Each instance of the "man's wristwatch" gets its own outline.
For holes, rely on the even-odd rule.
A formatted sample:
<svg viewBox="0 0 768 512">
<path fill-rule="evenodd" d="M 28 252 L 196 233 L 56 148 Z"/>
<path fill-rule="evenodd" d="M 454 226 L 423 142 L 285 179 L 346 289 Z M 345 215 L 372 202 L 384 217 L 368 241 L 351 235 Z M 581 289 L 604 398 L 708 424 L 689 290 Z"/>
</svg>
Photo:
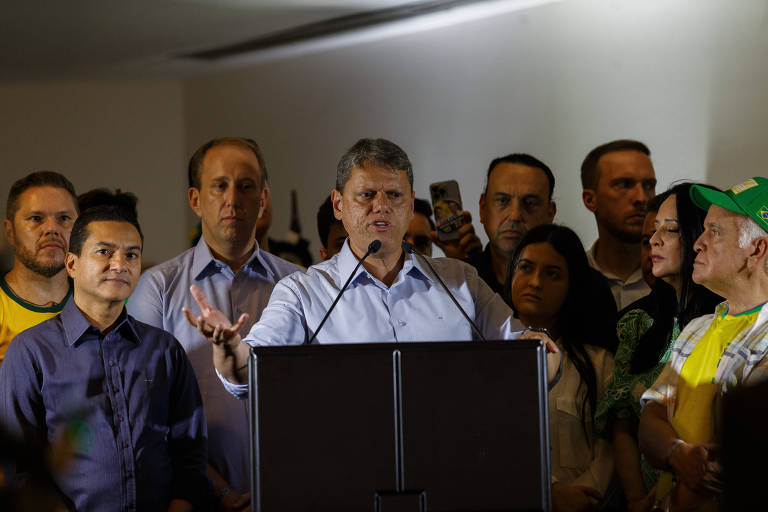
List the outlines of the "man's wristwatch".
<svg viewBox="0 0 768 512">
<path fill-rule="evenodd" d="M 231 493 L 231 488 L 228 486 L 226 486 L 220 490 L 217 494 L 217 498 L 220 500 L 226 496 Z"/>
</svg>

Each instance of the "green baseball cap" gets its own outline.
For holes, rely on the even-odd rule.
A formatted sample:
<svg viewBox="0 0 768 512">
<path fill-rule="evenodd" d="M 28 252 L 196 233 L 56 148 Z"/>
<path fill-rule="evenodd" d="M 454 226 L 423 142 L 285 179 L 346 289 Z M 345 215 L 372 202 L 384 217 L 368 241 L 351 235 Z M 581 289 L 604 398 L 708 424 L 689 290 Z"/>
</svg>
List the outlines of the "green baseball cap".
<svg viewBox="0 0 768 512">
<path fill-rule="evenodd" d="M 700 208 L 706 211 L 713 204 L 736 213 L 750 217 L 764 230 L 768 233 L 768 178 L 762 177 L 753 177 L 723 192 L 698 185 L 692 186 L 690 190 L 691 200 Z"/>
</svg>

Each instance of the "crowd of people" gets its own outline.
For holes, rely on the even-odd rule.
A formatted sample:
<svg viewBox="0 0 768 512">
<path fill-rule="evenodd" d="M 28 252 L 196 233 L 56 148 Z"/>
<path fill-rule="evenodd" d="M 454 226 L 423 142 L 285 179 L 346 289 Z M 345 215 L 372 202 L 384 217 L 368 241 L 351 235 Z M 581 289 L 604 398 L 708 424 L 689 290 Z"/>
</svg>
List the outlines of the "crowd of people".
<svg viewBox="0 0 768 512">
<path fill-rule="evenodd" d="M 68 178 L 54 172 L 35 172 L 18 180 L 9 191 L 4 229 L 14 253 L 14 266 L 0 278 L 0 427 L 10 448 L 1 454 L 0 505 L 33 510 L 247 510 L 250 505 L 247 409 L 247 362 L 249 346 L 330 343 L 541 339 L 547 348 L 553 507 L 557 511 L 616 510 L 716 510 L 723 501 L 724 475 L 720 442 L 721 402 L 730 391 L 762 381 L 768 365 L 768 178 L 754 177 L 723 191 L 705 184 L 678 183 L 658 196 L 650 149 L 638 140 L 618 140 L 595 147 L 584 159 L 581 170 L 583 204 L 596 218 L 598 238 L 588 249 L 569 226 L 554 224 L 555 172 L 533 155 L 515 153 L 491 160 L 479 204 L 480 222 L 490 242 L 483 248 L 468 211 L 454 240 L 439 239 L 429 203 L 414 196 L 412 164 L 402 148 L 385 139 L 360 139 L 339 160 L 334 188 L 316 213 L 321 262 L 304 269 L 268 252 L 266 231 L 271 213 L 267 168 L 261 149 L 252 139 L 225 137 L 208 141 L 192 155 L 188 169 L 188 205 L 200 219 L 201 236 L 194 246 L 172 259 L 142 272 L 143 239 L 134 195 L 101 189 L 78 196 Z M 469 321 L 458 313 L 441 280 L 467 313 Z M 446 257 L 430 258 L 436 245 Z"/>
</svg>

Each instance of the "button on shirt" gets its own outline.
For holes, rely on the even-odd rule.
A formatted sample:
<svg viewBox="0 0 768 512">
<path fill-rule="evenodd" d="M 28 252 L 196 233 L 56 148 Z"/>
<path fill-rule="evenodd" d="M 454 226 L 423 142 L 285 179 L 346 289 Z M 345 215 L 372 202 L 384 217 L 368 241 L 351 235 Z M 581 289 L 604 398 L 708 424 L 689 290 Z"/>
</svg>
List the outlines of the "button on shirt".
<svg viewBox="0 0 768 512">
<path fill-rule="evenodd" d="M 249 260 L 235 275 L 228 265 L 215 258 L 202 237 L 197 245 L 176 257 L 144 272 L 128 303 L 128 310 L 136 319 L 172 333 L 184 347 L 191 361 L 202 393 L 208 427 L 209 443 L 209 463 L 217 470 L 233 489 L 243 492 L 249 491 L 248 464 L 248 420 L 246 404 L 233 398 L 221 385 L 214 370 L 211 344 L 186 319 L 181 307 L 187 307 L 194 312 L 199 312 L 199 307 L 189 291 L 190 285 L 195 284 L 202 289 L 211 303 L 234 321 L 244 312 L 250 315 L 248 325 L 243 327 L 242 335 L 246 334 L 250 325 L 258 320 L 269 299 L 276 282 L 283 277 L 301 269 L 297 266 L 263 251 L 257 247 Z"/>
<path fill-rule="evenodd" d="M 0 372 L 0 420 L 9 431 L 31 444 L 45 444 L 55 441 L 65 430 L 74 450 L 68 469 L 57 476 L 57 486 L 79 511 L 128 510 L 166 510 L 171 499 L 180 498 L 199 504 L 208 492 L 205 472 L 206 450 L 206 430 L 201 399 L 192 368 L 182 348 L 169 333 L 137 321 L 123 311 L 115 328 L 105 335 L 90 323 L 70 299 L 60 315 L 20 333 L 10 346 Z"/>
<path fill-rule="evenodd" d="M 403 267 L 389 288 L 361 266 L 316 338 L 314 343 L 342 343 L 473 340 L 472 329 L 430 270 L 412 255 L 405 255 Z M 279 281 L 259 322 L 254 324 L 244 341 L 252 345 L 285 345 L 306 343 L 310 339 L 358 261 L 350 249 L 348 240 L 340 252 L 331 259 L 311 267 L 304 273 L 297 273 Z M 476 323 L 486 339 L 513 339 L 518 337 L 523 327 L 500 296 L 492 291 L 471 266 L 456 259 L 441 258 L 429 260 L 469 316 Z M 226 389 L 242 399 L 247 395 L 247 385 L 235 385 L 221 377 Z"/>
<path fill-rule="evenodd" d="M 643 277 L 642 270 L 639 266 L 636 271 L 626 279 L 626 281 L 606 270 L 599 267 L 597 262 L 596 251 L 599 240 L 597 240 L 587 252 L 587 258 L 590 266 L 600 272 L 608 281 L 616 303 L 617 309 L 620 311 L 630 304 L 650 293 L 650 288 Z"/>
</svg>

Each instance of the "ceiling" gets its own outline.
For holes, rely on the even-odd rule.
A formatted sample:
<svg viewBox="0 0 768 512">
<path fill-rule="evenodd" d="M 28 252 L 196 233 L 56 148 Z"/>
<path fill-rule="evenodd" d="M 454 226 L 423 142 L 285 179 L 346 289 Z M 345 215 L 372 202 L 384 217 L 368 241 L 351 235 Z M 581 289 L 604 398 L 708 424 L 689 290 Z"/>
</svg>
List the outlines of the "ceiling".
<svg viewBox="0 0 768 512">
<path fill-rule="evenodd" d="M 370 26 L 395 13 L 396 18 L 427 12 L 478 2 L 474 0 L 130 0 L 82 0 L 56 1 L 29 0 L 4 3 L 0 11 L 0 82 L 37 80 L 42 81 L 100 78 L 153 77 L 203 72 L 211 68 L 210 50 L 230 49 L 235 52 L 272 45 L 329 32 L 348 30 L 350 25 Z M 207 58 L 189 57 L 200 53 Z"/>
</svg>

